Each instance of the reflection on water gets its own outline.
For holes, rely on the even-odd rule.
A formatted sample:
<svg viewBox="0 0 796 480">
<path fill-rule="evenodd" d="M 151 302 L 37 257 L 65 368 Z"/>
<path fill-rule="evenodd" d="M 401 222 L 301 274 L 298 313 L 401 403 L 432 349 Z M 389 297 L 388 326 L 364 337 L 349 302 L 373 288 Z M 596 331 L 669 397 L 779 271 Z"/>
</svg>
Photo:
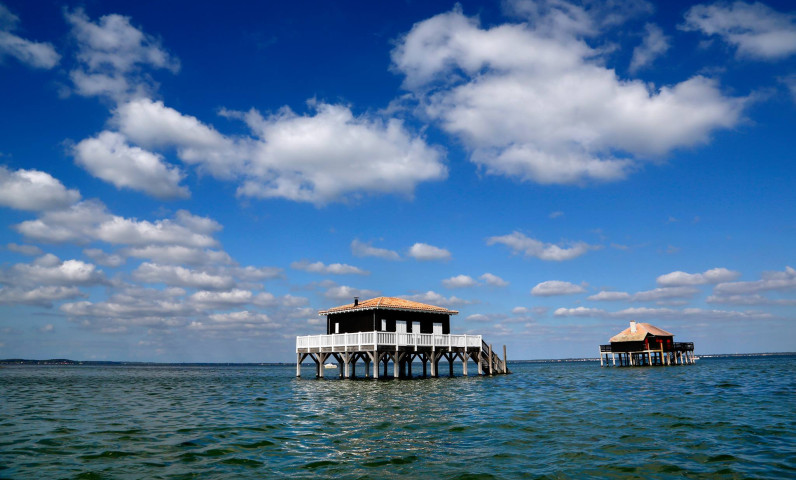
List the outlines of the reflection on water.
<svg viewBox="0 0 796 480">
<path fill-rule="evenodd" d="M 214 478 L 327 477 L 362 478 L 426 477 L 453 478 L 575 478 L 592 477 L 717 478 L 783 478 L 795 475 L 796 418 L 796 357 L 758 357 L 733 359 L 704 359 L 694 366 L 624 369 L 600 368 L 593 363 L 513 364 L 513 376 L 452 378 L 399 381 L 294 379 L 295 367 L 11 367 L 0 370 L 0 478 Z"/>
</svg>

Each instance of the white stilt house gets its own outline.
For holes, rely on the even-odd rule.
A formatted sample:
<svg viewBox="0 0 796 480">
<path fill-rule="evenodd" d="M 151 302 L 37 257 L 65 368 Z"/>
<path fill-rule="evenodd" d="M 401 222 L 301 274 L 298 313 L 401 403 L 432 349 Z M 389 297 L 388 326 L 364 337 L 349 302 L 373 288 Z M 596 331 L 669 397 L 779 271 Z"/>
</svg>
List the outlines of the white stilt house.
<svg viewBox="0 0 796 480">
<path fill-rule="evenodd" d="M 422 365 L 423 376 L 427 376 L 427 364 L 432 377 L 438 376 L 439 359 L 445 358 L 449 365 L 449 374 L 453 377 L 453 365 L 456 360 L 462 361 L 462 373 L 468 376 L 468 360 L 474 361 L 479 374 L 497 374 L 510 373 L 506 366 L 506 350 L 503 346 L 503 359 L 485 343 L 480 335 L 451 335 L 450 317 L 459 313 L 454 310 L 393 297 L 378 297 L 360 302 L 358 298 L 351 304 L 320 311 L 318 315 L 327 316 L 326 335 L 299 336 L 296 340 L 297 364 L 297 376 L 301 376 L 301 364 L 308 357 L 315 363 L 317 377 L 323 377 L 327 361 L 336 361 L 341 378 L 353 378 L 356 374 L 356 365 L 360 360 L 364 364 L 366 377 L 379 378 L 380 365 L 386 378 L 389 362 L 393 362 L 393 378 L 412 378 L 412 363 L 419 361 Z"/>
</svg>

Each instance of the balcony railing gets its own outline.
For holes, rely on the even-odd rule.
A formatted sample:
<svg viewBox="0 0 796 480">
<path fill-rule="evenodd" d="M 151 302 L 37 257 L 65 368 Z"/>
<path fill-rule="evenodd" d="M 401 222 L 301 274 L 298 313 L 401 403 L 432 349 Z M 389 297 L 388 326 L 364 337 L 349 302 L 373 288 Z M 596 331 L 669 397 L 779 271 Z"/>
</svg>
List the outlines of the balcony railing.
<svg viewBox="0 0 796 480">
<path fill-rule="evenodd" d="M 361 350 L 363 346 L 376 349 L 380 346 L 405 347 L 462 348 L 480 348 L 482 344 L 482 335 L 465 335 L 443 334 L 381 332 L 375 331 L 373 332 L 364 332 L 320 335 L 300 336 L 296 337 L 296 349 L 331 348 L 329 349 L 356 347 Z"/>
</svg>

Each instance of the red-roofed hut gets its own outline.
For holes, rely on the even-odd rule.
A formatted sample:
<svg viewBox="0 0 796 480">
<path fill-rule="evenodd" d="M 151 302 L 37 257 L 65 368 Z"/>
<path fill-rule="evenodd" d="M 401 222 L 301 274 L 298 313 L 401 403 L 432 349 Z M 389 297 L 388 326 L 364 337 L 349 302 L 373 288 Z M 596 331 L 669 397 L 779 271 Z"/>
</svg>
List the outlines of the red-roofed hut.
<svg viewBox="0 0 796 480">
<path fill-rule="evenodd" d="M 476 363 L 479 374 L 507 373 L 505 347 L 502 361 L 480 335 L 451 335 L 450 317 L 459 313 L 454 310 L 395 297 L 378 297 L 362 301 L 355 297 L 353 303 L 319 311 L 319 315 L 326 315 L 326 335 L 297 336 L 296 346 L 297 358 L 297 376 L 301 376 L 301 362 L 308 357 L 316 363 L 316 375 L 322 378 L 327 359 L 335 359 L 342 378 L 354 377 L 357 360 L 365 362 L 366 376 L 370 375 L 370 364 L 374 363 L 373 378 L 379 378 L 379 365 L 383 364 L 385 378 L 388 371 L 388 362 L 393 361 L 393 376 L 399 378 L 412 377 L 411 365 L 416 359 L 422 363 L 424 377 L 429 363 L 432 377 L 438 375 L 438 361 L 444 357 L 448 360 L 451 377 L 455 360 L 462 360 L 462 374 L 468 375 L 468 358 Z"/>
<path fill-rule="evenodd" d="M 601 365 L 608 365 L 608 353 L 612 358 L 615 366 L 617 354 L 620 366 L 694 364 L 694 344 L 690 342 L 674 342 L 674 334 L 650 324 L 631 321 L 630 326 L 610 339 L 610 345 L 600 345 L 600 357 Z"/>
</svg>

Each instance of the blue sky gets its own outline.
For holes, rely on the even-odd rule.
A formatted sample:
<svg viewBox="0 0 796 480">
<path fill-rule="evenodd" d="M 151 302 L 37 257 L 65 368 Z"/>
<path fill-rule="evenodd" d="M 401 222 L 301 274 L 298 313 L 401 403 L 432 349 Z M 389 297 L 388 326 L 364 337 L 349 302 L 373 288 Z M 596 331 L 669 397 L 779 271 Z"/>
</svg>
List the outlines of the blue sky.
<svg viewBox="0 0 796 480">
<path fill-rule="evenodd" d="M 351 302 L 353 296 L 399 296 L 459 310 L 453 331 L 483 335 L 518 359 L 594 356 L 598 346 L 633 320 L 652 323 L 696 343 L 698 353 L 796 351 L 796 230 L 793 139 L 796 122 L 796 12 L 790 2 L 572 2 L 545 0 L 493 2 L 99 2 L 0 2 L 0 325 L 0 358 L 67 358 L 93 360 L 251 362 L 292 361 L 296 335 L 323 333 L 319 310 Z"/>
</svg>

